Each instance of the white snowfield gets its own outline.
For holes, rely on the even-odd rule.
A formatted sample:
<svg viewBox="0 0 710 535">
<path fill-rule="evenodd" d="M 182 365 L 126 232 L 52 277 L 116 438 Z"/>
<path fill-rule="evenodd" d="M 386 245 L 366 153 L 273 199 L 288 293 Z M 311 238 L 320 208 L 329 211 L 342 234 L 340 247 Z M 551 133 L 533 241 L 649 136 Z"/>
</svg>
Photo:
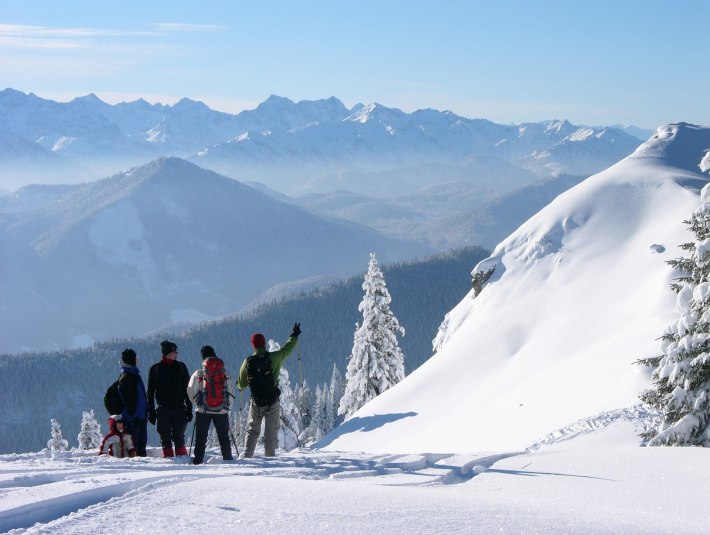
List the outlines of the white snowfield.
<svg viewBox="0 0 710 535">
<path fill-rule="evenodd" d="M 431 453 L 425 454 L 379 455 L 316 451 L 291 452 L 277 457 L 223 462 L 216 451 L 204 466 L 192 466 L 186 459 L 166 460 L 157 457 L 120 459 L 79 452 L 0 455 L 0 532 L 50 534 L 194 533 L 208 531 L 216 533 L 300 534 L 451 533 L 699 534 L 707 532 L 710 453 L 702 448 L 639 448 L 634 424 L 618 417 L 565 441 L 565 434 L 534 452 L 463 454 Z M 149 452 L 159 456 L 158 447 Z"/>
</svg>

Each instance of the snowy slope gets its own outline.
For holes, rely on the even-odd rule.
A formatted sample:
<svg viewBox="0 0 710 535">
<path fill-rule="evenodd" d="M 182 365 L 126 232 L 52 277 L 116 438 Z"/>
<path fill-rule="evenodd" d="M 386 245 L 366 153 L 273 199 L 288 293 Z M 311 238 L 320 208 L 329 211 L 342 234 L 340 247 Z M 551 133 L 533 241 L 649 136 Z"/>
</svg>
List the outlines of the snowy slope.
<svg viewBox="0 0 710 535">
<path fill-rule="evenodd" d="M 682 223 L 698 203 L 697 187 L 705 181 L 698 168 L 704 149 L 710 146 L 710 129 L 683 124 L 665 126 L 629 157 L 566 192 L 512 233 L 474 272 L 496 269 L 478 298 L 471 292 L 447 315 L 437 340 L 439 352 L 408 378 L 361 409 L 353 419 L 319 444 L 330 449 L 377 452 L 520 450 L 547 433 L 579 419 L 638 403 L 637 394 L 648 382 L 649 372 L 633 364 L 635 360 L 659 353 L 658 338 L 674 315 L 674 294 L 667 288 L 673 274 L 665 262 L 681 253 L 676 246 L 690 238 Z"/>
</svg>

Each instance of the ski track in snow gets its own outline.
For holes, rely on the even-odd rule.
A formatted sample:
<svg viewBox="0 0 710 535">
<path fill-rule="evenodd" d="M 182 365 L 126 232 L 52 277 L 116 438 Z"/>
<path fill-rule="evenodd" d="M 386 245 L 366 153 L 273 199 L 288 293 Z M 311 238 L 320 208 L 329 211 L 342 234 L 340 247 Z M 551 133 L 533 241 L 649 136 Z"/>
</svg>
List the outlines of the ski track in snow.
<svg viewBox="0 0 710 535">
<path fill-rule="evenodd" d="M 95 456 L 89 453 L 82 457 L 54 457 L 58 461 L 55 469 L 47 462 L 47 472 L 42 475 L 25 475 L 19 470 L 0 472 L 6 479 L 0 480 L 0 499 L 13 493 L 27 492 L 24 504 L 0 511 L 0 532 L 33 528 L 31 533 L 60 532 L 64 523 L 76 524 L 78 520 L 104 514 L 109 510 L 120 507 L 122 502 L 139 494 L 208 477 L 245 476 L 261 476 L 321 480 L 336 480 L 360 478 L 382 478 L 382 484 L 425 486 L 461 484 L 490 468 L 498 461 L 524 452 L 486 456 L 442 454 L 366 455 L 304 452 L 271 458 L 257 457 L 224 462 L 216 452 L 201 466 L 192 466 L 186 458 L 168 460 L 147 458 L 123 460 Z M 3 462 L 14 462 L 27 458 L 28 470 L 36 470 L 37 458 L 48 460 L 52 455 L 46 451 L 36 454 L 24 454 L 0 456 L 0 470 Z M 54 497 L 35 502 L 31 500 L 30 488 L 53 485 L 54 489 L 43 488 L 40 495 Z M 120 482 L 122 472 L 145 472 L 146 477 Z M 411 482 L 387 482 L 387 475 L 412 475 Z M 91 484 L 86 490 L 77 492 L 76 485 Z M 86 469 L 93 462 L 90 473 Z"/>
<path fill-rule="evenodd" d="M 167 487 L 210 477 L 253 476 L 317 480 L 345 480 L 379 478 L 376 484 L 403 486 L 437 486 L 462 484 L 487 471 L 495 472 L 494 465 L 500 460 L 528 453 L 593 432 L 621 420 L 632 422 L 636 425 L 648 425 L 655 415 L 641 405 L 633 407 L 611 411 L 578 421 L 549 434 L 533 444 L 524 451 L 486 455 L 464 454 L 373 454 L 298 450 L 273 458 L 257 457 L 224 462 L 215 450 L 208 451 L 204 465 L 194 467 L 187 458 L 161 459 L 157 448 L 149 448 L 149 458 L 115 459 L 91 453 L 51 453 L 47 451 L 31 454 L 0 455 L 0 504 L 5 497 L 12 498 L 19 504 L 3 510 L 0 505 L 0 532 L 22 533 L 28 530 L 33 533 L 60 533 L 63 525 L 75 525 L 79 521 L 107 514 L 131 498 Z M 54 496 L 38 501 L 32 501 L 31 489 L 42 486 L 41 496 Z M 2 470 L 3 463 L 13 463 L 13 469 Z M 40 476 L 35 473 L 39 463 L 45 471 Z M 78 490 L 77 486 L 85 485 L 87 490 Z M 406 476 L 391 480 L 387 476 Z"/>
</svg>

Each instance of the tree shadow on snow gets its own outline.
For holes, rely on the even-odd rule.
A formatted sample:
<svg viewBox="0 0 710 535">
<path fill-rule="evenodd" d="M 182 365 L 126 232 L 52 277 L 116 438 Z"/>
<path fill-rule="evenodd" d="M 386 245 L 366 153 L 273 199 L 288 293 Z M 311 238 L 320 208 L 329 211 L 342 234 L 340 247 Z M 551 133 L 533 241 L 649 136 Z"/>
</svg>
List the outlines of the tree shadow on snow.
<svg viewBox="0 0 710 535">
<path fill-rule="evenodd" d="M 314 447 L 319 448 L 325 447 L 341 436 L 357 431 L 364 432 L 368 432 L 379 428 L 385 425 L 404 418 L 416 416 L 416 412 L 408 412 L 406 413 L 395 413 L 362 417 L 355 417 L 343 423 L 329 434 L 314 445 Z"/>
</svg>

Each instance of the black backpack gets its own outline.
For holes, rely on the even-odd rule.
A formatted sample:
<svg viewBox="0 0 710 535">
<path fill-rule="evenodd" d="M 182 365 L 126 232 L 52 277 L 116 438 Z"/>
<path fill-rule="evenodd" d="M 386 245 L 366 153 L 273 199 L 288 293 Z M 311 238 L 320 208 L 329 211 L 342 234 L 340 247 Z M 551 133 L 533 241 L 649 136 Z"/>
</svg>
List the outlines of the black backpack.
<svg viewBox="0 0 710 535">
<path fill-rule="evenodd" d="M 119 380 L 117 380 L 108 387 L 104 397 L 104 405 L 110 416 L 111 415 L 122 414 L 124 406 L 119 390 Z"/>
<path fill-rule="evenodd" d="M 261 407 L 270 405 L 277 401 L 281 393 L 279 388 L 275 384 L 271 366 L 271 358 L 270 353 L 266 352 L 261 355 L 252 355 L 247 358 L 247 363 L 246 367 L 247 375 L 247 379 L 253 400 Z"/>
</svg>

